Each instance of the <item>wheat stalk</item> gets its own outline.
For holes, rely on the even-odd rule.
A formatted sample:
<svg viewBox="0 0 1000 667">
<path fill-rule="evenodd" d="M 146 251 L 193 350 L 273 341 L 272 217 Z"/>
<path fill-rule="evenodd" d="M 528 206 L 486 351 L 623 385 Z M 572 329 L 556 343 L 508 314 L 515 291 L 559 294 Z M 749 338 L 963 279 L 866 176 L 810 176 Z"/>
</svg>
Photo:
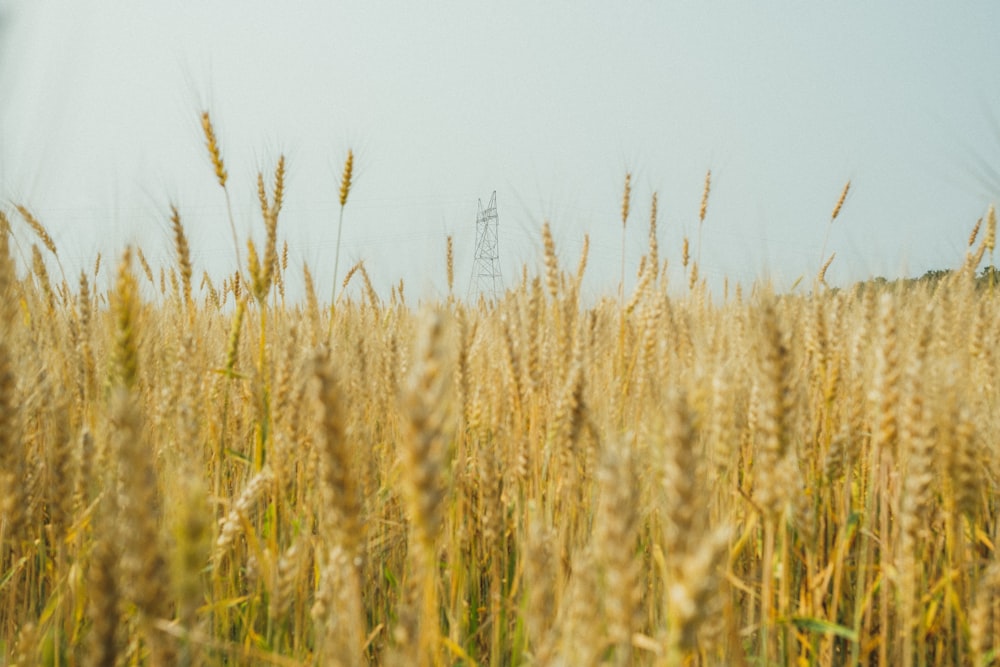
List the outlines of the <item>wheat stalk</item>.
<svg viewBox="0 0 1000 667">
<path fill-rule="evenodd" d="M 351 190 L 352 184 L 354 165 L 354 159 L 353 150 L 348 150 L 341 176 L 339 194 L 340 212 L 338 218 L 336 247 L 335 250 L 333 282 L 334 286 L 331 298 L 331 304 L 335 304 L 337 295 L 336 290 L 340 251 L 343 220 L 343 213 Z"/>
<path fill-rule="evenodd" d="M 237 262 L 237 267 L 242 266 L 242 262 L 238 237 L 233 216 L 229 191 L 227 186 L 228 174 L 226 170 L 209 112 L 206 110 L 201 113 L 201 124 L 207 148 L 217 181 L 224 192 L 226 200 L 228 219 L 233 239 Z"/>
</svg>

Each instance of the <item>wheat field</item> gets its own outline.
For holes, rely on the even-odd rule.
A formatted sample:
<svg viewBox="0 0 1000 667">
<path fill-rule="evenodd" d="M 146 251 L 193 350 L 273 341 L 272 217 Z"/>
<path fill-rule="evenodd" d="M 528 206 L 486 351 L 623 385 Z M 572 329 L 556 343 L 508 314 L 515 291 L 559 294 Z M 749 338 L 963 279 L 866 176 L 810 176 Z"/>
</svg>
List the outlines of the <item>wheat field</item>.
<svg viewBox="0 0 1000 667">
<path fill-rule="evenodd" d="M 280 252 L 284 159 L 272 178 L 257 180 L 266 247 L 240 242 L 230 217 L 239 269 L 219 284 L 196 272 L 181 217 L 172 210 L 175 262 L 156 277 L 140 247 L 73 277 L 64 275 L 58 249 L 41 221 L 20 205 L 0 215 L 0 654 L 8 665 L 916 665 L 995 664 L 1000 656 L 1000 569 L 996 553 L 1000 460 L 996 341 L 1000 336 L 1000 302 L 990 273 L 979 268 L 994 252 L 996 225 L 992 209 L 951 272 L 934 279 L 828 288 L 821 268 L 810 289 L 781 294 L 763 283 L 717 295 L 708 290 L 687 248 L 658 249 L 654 199 L 649 244 L 632 292 L 584 304 L 579 293 L 588 258 L 563 262 L 547 225 L 543 230 L 544 264 L 495 301 L 446 298 L 409 307 L 399 284 L 385 300 L 373 288 L 362 263 L 349 270 L 342 284 L 360 280 L 359 298 L 337 286 L 332 304 L 304 266 L 305 299 L 286 301 L 287 251 Z M 202 118 L 215 177 L 228 198 L 226 170 L 206 113 Z M 639 225 L 627 178 L 621 224 Z M 352 154 L 344 168 L 338 236 L 351 186 Z M 681 264 L 687 284 L 667 284 L 667 263 Z M 37 243 L 17 244 L 11 228 L 23 223 Z M 454 289 L 451 240 L 440 266 Z"/>
</svg>

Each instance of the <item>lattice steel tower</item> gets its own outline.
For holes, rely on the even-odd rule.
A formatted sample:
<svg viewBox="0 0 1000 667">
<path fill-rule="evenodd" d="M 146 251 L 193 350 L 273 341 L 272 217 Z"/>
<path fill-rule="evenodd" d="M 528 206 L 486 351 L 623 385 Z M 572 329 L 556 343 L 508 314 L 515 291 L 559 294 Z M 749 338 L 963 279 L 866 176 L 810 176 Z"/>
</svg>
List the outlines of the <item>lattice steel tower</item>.
<svg viewBox="0 0 1000 667">
<path fill-rule="evenodd" d="M 485 210 L 480 198 L 476 223 L 477 229 L 475 254 L 468 296 L 470 301 L 481 295 L 497 300 L 503 292 L 503 288 L 498 249 L 498 219 L 495 190 Z"/>
</svg>

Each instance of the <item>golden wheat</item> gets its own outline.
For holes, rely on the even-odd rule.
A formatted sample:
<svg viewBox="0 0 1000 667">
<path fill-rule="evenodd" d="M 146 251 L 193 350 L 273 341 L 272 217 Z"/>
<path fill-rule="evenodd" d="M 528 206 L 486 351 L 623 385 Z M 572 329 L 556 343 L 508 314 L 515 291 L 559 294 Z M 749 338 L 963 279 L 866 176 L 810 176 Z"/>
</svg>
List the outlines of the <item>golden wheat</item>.
<svg viewBox="0 0 1000 667">
<path fill-rule="evenodd" d="M 0 214 L 0 662 L 15 664 L 401 664 L 571 664 L 676 665 L 773 664 L 992 664 L 997 660 L 997 538 L 998 356 L 989 345 L 1000 329 L 995 288 L 978 273 L 996 238 L 993 209 L 949 277 L 837 288 L 825 284 L 828 255 L 810 294 L 783 294 L 763 283 L 713 294 L 689 245 L 664 250 L 657 243 L 657 197 L 653 195 L 647 250 L 628 298 L 582 295 L 590 241 L 585 237 L 575 274 L 562 271 L 551 226 L 541 228 L 542 258 L 497 300 L 465 303 L 454 295 L 454 244 L 448 238 L 442 271 L 449 293 L 414 310 L 407 305 L 401 281 L 383 300 L 361 261 L 337 282 L 362 279 L 361 298 L 342 292 L 333 311 L 317 298 L 312 267 L 303 264 L 304 299 L 285 301 L 288 243 L 279 252 L 277 222 L 285 194 L 285 160 L 279 157 L 271 189 L 260 174 L 256 189 L 267 237 L 262 251 L 246 240 L 250 260 L 215 285 L 205 272 L 194 295 L 192 250 L 176 208 L 170 208 L 174 262 L 152 268 L 138 247 L 125 252 L 110 290 L 99 288 L 100 259 L 70 287 L 49 275 L 46 234 L 19 265 L 11 256 L 9 220 Z M 217 182 L 228 186 L 217 137 L 206 114 L 203 129 Z M 663 270 L 669 256 L 682 264 L 689 289 L 671 290 Z M 348 153 L 339 196 L 343 210 L 354 181 L 353 153 Z M 699 213 L 699 245 L 711 182 L 708 172 Z M 624 229 L 629 212 L 631 176 L 621 206 Z M 136 262 L 154 289 L 139 290 Z M 830 217 L 841 216 L 849 182 Z"/>
</svg>

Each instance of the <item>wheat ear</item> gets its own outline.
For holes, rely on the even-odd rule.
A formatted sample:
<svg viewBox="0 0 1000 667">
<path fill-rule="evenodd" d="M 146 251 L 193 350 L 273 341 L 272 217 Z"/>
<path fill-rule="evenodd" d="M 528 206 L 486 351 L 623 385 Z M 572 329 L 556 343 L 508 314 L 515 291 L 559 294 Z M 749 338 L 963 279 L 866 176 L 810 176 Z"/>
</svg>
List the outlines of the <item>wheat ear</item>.
<svg viewBox="0 0 1000 667">
<path fill-rule="evenodd" d="M 185 307 L 190 309 L 193 304 L 192 299 L 192 281 L 193 271 L 189 244 L 181 220 L 177 206 L 170 204 L 171 215 L 170 217 L 172 230 L 174 235 L 174 245 L 182 281 Z M 140 254 L 140 260 L 143 265 L 144 273 L 148 265 L 145 262 L 145 258 Z"/>
</svg>

